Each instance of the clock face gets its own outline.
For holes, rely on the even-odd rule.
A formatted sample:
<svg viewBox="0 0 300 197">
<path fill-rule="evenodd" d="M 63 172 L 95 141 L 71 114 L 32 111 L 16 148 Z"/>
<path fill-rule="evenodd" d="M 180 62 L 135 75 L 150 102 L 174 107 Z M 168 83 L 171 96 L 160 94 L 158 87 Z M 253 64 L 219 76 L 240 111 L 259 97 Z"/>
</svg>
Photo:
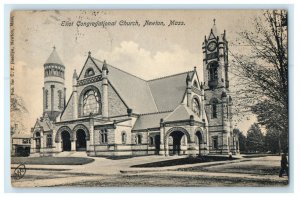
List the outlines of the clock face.
<svg viewBox="0 0 300 197">
<path fill-rule="evenodd" d="M 216 48 L 216 44 L 217 46 L 216 42 L 210 42 L 208 45 L 208 50 L 211 51 L 215 50 Z"/>
</svg>

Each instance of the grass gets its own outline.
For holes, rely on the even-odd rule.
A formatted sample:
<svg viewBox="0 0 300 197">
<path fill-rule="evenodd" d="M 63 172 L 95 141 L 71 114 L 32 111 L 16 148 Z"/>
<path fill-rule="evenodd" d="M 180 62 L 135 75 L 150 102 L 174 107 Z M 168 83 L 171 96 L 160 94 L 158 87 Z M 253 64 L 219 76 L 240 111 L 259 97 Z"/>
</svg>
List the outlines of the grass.
<svg viewBox="0 0 300 197">
<path fill-rule="evenodd" d="M 282 179 L 265 181 L 267 180 L 256 180 L 244 178 L 240 178 L 220 177 L 216 176 L 212 177 L 198 176 L 184 176 L 162 175 L 124 175 L 122 176 L 108 177 L 100 180 L 84 181 L 77 182 L 60 185 L 55 185 L 66 187 L 66 186 L 87 187 L 234 187 L 238 186 L 243 187 L 254 187 L 277 186 L 286 186 L 288 183 L 288 181 Z"/>
<path fill-rule="evenodd" d="M 82 165 L 90 163 L 94 161 L 94 159 L 90 158 L 71 157 L 12 157 L 11 160 L 11 164 L 19 164 L 23 163 L 27 164 L 44 165 Z"/>
<path fill-rule="evenodd" d="M 243 158 L 256 158 L 260 157 L 273 156 L 278 156 L 278 154 L 247 154 L 243 155 Z"/>
<path fill-rule="evenodd" d="M 236 162 L 234 163 L 221 165 L 217 164 L 218 165 L 202 166 L 197 166 L 185 168 L 180 168 L 176 170 L 180 171 L 201 172 L 227 173 L 234 174 L 242 174 L 263 175 L 278 175 L 280 170 L 280 161 L 274 160 L 268 160 L 267 158 L 263 158 L 259 160 L 241 160 L 240 162 Z"/>
<path fill-rule="evenodd" d="M 148 163 L 136 165 L 130 166 L 133 167 L 143 168 L 152 167 L 163 167 L 180 165 L 189 164 L 201 163 L 217 161 L 224 161 L 229 160 L 228 157 L 212 156 L 204 156 L 202 157 L 197 157 L 195 158 L 191 157 L 175 159 L 163 161 Z"/>
</svg>

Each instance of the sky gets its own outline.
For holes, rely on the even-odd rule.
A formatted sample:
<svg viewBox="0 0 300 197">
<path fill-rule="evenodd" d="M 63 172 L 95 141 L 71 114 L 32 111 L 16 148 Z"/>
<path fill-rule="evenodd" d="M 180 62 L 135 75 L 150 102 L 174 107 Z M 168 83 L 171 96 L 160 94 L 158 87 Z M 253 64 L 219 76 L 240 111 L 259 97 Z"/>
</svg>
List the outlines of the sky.
<svg viewBox="0 0 300 197">
<path fill-rule="evenodd" d="M 252 21 L 255 16 L 263 14 L 261 10 L 155 10 L 151 11 L 141 10 L 124 10 L 120 11 L 108 10 L 101 11 L 16 11 L 11 14 L 14 18 L 14 45 L 15 51 L 14 55 L 15 67 L 15 93 L 22 98 L 29 112 L 27 120 L 24 124 L 29 132 L 34 125 L 36 119 L 42 115 L 42 108 L 43 65 L 55 47 L 66 68 L 65 77 L 65 83 L 67 90 L 67 101 L 72 91 L 72 76 L 75 68 L 79 74 L 90 51 L 96 59 L 105 60 L 110 64 L 144 79 L 151 79 L 191 70 L 196 66 L 201 82 L 202 72 L 202 44 L 205 35 L 208 36 L 213 25 L 213 19 L 217 19 L 215 23 L 220 34 L 226 30 L 227 38 L 231 52 L 235 53 L 242 49 L 235 45 L 239 32 L 253 29 Z M 77 21 L 86 22 L 116 22 L 116 26 L 108 26 L 104 28 L 100 26 L 95 27 L 77 26 Z M 256 120 L 255 116 L 251 116 L 239 122 L 235 126 L 246 132 L 251 124 Z M 165 26 L 143 26 L 146 20 L 153 22 L 164 22 Z M 122 26 L 118 24 L 121 20 L 135 23 L 137 20 L 140 26 Z M 168 26 L 170 20 L 182 21 L 185 25 L 175 26 Z M 68 21 L 63 24 L 74 24 L 71 26 L 62 26 L 63 21 Z"/>
</svg>

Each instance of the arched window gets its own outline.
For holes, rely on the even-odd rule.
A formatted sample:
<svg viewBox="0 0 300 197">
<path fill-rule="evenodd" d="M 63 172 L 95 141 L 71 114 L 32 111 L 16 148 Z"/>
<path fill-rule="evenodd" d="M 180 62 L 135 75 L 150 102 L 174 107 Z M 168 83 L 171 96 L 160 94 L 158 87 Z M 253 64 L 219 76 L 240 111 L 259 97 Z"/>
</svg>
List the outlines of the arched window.
<svg viewBox="0 0 300 197">
<path fill-rule="evenodd" d="M 200 108 L 200 104 L 198 99 L 196 98 L 193 99 L 192 108 L 193 112 L 199 116 L 200 118 L 200 111 L 201 113 Z"/>
<path fill-rule="evenodd" d="M 85 77 L 89 77 L 95 75 L 95 73 L 93 69 L 92 68 L 88 68 L 85 73 Z"/>
<path fill-rule="evenodd" d="M 121 135 L 122 139 L 122 144 L 126 144 L 126 133 L 124 132 L 123 131 Z"/>
<path fill-rule="evenodd" d="M 195 88 L 199 88 L 198 84 L 196 80 L 194 80 L 193 85 Z"/>
<path fill-rule="evenodd" d="M 100 111 L 100 101 L 99 97 L 100 95 L 95 91 L 91 89 L 86 92 L 83 97 L 83 115 L 86 116 L 92 113 L 93 114 L 98 114 Z"/>
<path fill-rule="evenodd" d="M 101 144 L 105 144 L 108 143 L 108 139 L 107 134 L 108 133 L 107 129 L 104 129 L 100 130 L 100 142 Z"/>
<path fill-rule="evenodd" d="M 48 109 L 48 90 L 46 90 L 45 93 L 45 108 Z"/>
<path fill-rule="evenodd" d="M 217 80 L 218 78 L 218 63 L 216 62 L 214 62 L 210 64 L 209 67 L 209 80 L 212 81 Z"/>
<path fill-rule="evenodd" d="M 60 89 L 58 92 L 58 108 L 61 109 L 62 107 L 62 92 Z"/>
<path fill-rule="evenodd" d="M 49 134 L 45 137 L 47 137 L 46 142 L 46 146 L 47 148 L 51 148 L 52 146 L 52 136 L 53 135 Z"/>
</svg>

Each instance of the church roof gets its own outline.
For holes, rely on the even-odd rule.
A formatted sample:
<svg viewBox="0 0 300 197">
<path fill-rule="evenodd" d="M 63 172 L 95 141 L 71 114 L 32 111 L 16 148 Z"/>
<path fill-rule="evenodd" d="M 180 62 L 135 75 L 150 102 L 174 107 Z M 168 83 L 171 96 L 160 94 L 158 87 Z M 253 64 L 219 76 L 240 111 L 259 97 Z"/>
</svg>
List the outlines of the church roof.
<svg viewBox="0 0 300 197">
<path fill-rule="evenodd" d="M 137 113 L 141 114 L 146 113 L 157 112 L 157 109 L 149 87 L 147 82 L 140 78 L 128 73 L 108 64 L 106 64 L 109 72 L 108 77 L 109 82 L 116 90 L 120 96 L 129 108 L 133 109 L 133 113 Z M 94 62 L 97 64 L 98 68 L 102 68 L 103 62 L 99 60 L 93 58 Z"/>
<path fill-rule="evenodd" d="M 161 118 L 165 118 L 171 112 L 164 112 L 160 113 L 156 113 L 140 115 L 135 123 L 135 124 L 132 130 L 143 130 L 151 128 L 156 128 L 160 127 L 160 120 Z"/>
<path fill-rule="evenodd" d="M 186 78 L 188 74 L 192 78 L 195 71 L 190 71 L 160 78 L 147 81 L 136 76 L 119 69 L 111 65 L 107 64 L 108 72 L 109 70 L 108 78 L 109 82 L 117 92 L 126 105 L 133 110 L 133 113 L 142 114 L 158 112 L 170 111 L 175 109 L 182 101 L 184 97 L 186 89 Z M 96 65 L 98 69 L 102 68 L 103 63 L 104 62 L 91 57 L 93 61 Z"/>
<path fill-rule="evenodd" d="M 195 121 L 199 121 L 200 122 L 201 120 L 192 110 L 185 105 L 184 104 L 180 104 L 177 108 L 164 119 L 165 122 L 169 122 L 182 120 L 186 120 L 190 119 L 190 116 L 193 115 Z"/>
<path fill-rule="evenodd" d="M 53 47 L 53 51 L 52 52 L 46 61 L 45 64 L 56 64 L 63 65 L 63 63 L 60 58 L 57 52 L 55 47 Z"/>
<path fill-rule="evenodd" d="M 188 71 L 190 72 L 186 72 L 160 78 L 148 81 L 151 91 L 152 94 L 154 98 L 158 111 L 165 111 L 174 110 L 182 101 L 184 97 L 186 89 L 186 79 L 188 74 L 190 78 L 194 77 L 192 76 L 194 72 L 195 71 Z"/>
</svg>

